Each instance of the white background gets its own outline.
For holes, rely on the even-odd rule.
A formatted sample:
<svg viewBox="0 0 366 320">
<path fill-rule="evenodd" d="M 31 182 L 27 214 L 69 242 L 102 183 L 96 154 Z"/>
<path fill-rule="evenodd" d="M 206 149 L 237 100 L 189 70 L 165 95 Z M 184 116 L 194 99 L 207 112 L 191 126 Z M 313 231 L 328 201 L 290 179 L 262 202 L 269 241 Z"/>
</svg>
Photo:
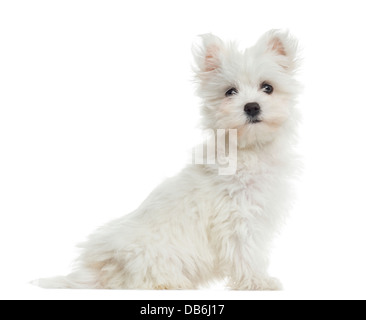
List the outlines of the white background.
<svg viewBox="0 0 366 320">
<path fill-rule="evenodd" d="M 0 9 L 0 298 L 34 298 L 165 299 L 188 298 L 192 299 L 319 298 L 366 298 L 366 157 L 365 153 L 366 121 L 365 69 L 366 65 L 364 1 L 358 1 L 187 1 L 64 1 L 1 1 Z M 133 210 L 162 179 L 175 173 L 185 165 L 189 148 L 193 146 L 198 136 L 198 100 L 194 96 L 191 67 L 191 44 L 200 33 L 212 32 L 226 39 L 236 39 L 245 47 L 253 44 L 262 33 L 273 28 L 287 28 L 300 39 L 304 60 L 300 79 L 305 87 L 299 105 L 303 114 L 303 123 L 300 129 L 299 151 L 303 156 L 304 172 L 296 187 L 298 196 L 289 221 L 275 244 L 271 267 L 272 274 L 280 278 L 286 289 L 282 292 L 230 292 L 217 285 L 210 290 L 188 292 L 92 291 L 43 290 L 28 284 L 31 279 L 68 273 L 77 252 L 73 247 L 98 226 Z"/>
</svg>

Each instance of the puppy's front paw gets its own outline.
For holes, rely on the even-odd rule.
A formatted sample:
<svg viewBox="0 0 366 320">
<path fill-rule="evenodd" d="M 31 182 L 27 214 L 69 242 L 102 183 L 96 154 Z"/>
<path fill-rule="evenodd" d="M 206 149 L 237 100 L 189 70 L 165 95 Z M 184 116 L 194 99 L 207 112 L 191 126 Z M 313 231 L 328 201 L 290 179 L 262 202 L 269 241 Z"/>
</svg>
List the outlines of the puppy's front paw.
<svg viewBox="0 0 366 320">
<path fill-rule="evenodd" d="M 283 289 L 283 287 L 281 283 L 278 279 L 273 277 L 269 277 L 266 281 L 266 288 L 262 289 L 264 290 L 273 291 L 279 291 Z"/>
<path fill-rule="evenodd" d="M 255 278 L 247 279 L 236 282 L 232 282 L 228 285 L 234 290 L 238 290 L 257 291 L 277 291 L 282 290 L 282 285 L 280 281 L 276 278 L 271 277 L 267 277 L 265 278 Z"/>
</svg>

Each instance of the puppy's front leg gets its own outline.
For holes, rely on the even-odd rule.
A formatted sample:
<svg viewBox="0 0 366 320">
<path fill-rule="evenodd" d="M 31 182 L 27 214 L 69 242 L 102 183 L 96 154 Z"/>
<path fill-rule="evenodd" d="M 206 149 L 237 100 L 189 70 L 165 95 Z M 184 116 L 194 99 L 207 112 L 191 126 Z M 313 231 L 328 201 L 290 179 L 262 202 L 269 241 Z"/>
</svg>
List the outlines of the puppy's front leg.
<svg viewBox="0 0 366 320">
<path fill-rule="evenodd" d="M 235 261 L 234 265 L 232 266 L 232 270 L 229 279 L 228 285 L 231 289 L 236 290 L 266 290 L 270 291 L 281 290 L 282 286 L 279 280 L 268 275 L 267 272 L 255 270 L 256 266 L 251 265 L 248 258 L 242 258 L 241 261 Z"/>
<path fill-rule="evenodd" d="M 262 235 L 255 235 L 249 230 L 243 228 L 232 237 L 231 254 L 226 256 L 230 256 L 229 279 L 228 285 L 231 289 L 238 290 L 281 290 L 282 288 L 280 281 L 275 278 L 270 277 L 267 272 L 268 264 L 268 250 L 266 250 L 266 246 L 260 241 Z"/>
</svg>

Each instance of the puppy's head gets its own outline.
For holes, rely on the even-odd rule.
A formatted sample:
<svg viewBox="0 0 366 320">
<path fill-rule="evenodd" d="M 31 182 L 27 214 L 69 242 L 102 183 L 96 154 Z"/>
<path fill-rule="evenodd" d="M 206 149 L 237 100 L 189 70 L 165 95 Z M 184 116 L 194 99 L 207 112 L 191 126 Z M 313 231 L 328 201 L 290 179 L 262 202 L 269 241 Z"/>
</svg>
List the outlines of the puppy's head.
<svg viewBox="0 0 366 320">
<path fill-rule="evenodd" d="M 292 121 L 294 100 L 298 90 L 294 75 L 297 65 L 296 53 L 297 43 L 288 33 L 275 30 L 271 30 L 262 36 L 256 44 L 243 52 L 239 50 L 235 43 L 225 43 L 219 38 L 211 34 L 202 35 L 202 43 L 193 50 L 196 62 L 196 78 L 198 82 L 198 94 L 202 99 L 203 103 L 202 107 L 203 125 L 205 129 L 237 129 L 239 147 L 246 147 L 254 145 L 263 145 L 273 140 L 285 127 L 286 123 Z"/>
</svg>

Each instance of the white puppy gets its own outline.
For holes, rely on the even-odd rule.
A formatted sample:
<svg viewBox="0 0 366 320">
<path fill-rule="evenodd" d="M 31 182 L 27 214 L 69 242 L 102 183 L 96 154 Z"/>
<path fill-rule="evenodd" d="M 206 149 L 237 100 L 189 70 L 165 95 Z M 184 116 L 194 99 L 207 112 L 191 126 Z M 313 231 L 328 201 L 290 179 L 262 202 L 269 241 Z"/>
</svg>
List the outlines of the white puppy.
<svg viewBox="0 0 366 320">
<path fill-rule="evenodd" d="M 298 88 L 294 75 L 297 65 L 296 51 L 298 43 L 286 32 L 271 30 L 259 39 L 256 45 L 241 52 L 234 43 L 225 43 L 213 34 L 202 35 L 202 42 L 194 51 L 199 95 L 202 100 L 203 128 L 213 131 L 213 140 L 209 140 L 206 146 L 213 142 L 214 158 L 219 158 L 220 148 L 225 150 L 224 157 L 234 145 L 235 167 L 231 166 L 231 174 L 218 172 L 223 165 L 209 159 L 206 151 L 200 164 L 189 165 L 178 175 L 165 181 L 133 212 L 97 230 L 82 246 L 83 250 L 77 264 L 77 269 L 68 276 L 38 280 L 40 286 L 52 288 L 165 289 L 193 289 L 208 284 L 214 280 L 226 279 L 229 288 L 243 290 L 275 290 L 281 288 L 280 283 L 267 274 L 270 242 L 284 217 L 290 198 L 287 193 L 288 180 L 296 167 L 292 146 L 295 141 L 295 129 L 298 117 L 294 106 Z M 219 141 L 219 131 L 223 138 Z"/>
</svg>

